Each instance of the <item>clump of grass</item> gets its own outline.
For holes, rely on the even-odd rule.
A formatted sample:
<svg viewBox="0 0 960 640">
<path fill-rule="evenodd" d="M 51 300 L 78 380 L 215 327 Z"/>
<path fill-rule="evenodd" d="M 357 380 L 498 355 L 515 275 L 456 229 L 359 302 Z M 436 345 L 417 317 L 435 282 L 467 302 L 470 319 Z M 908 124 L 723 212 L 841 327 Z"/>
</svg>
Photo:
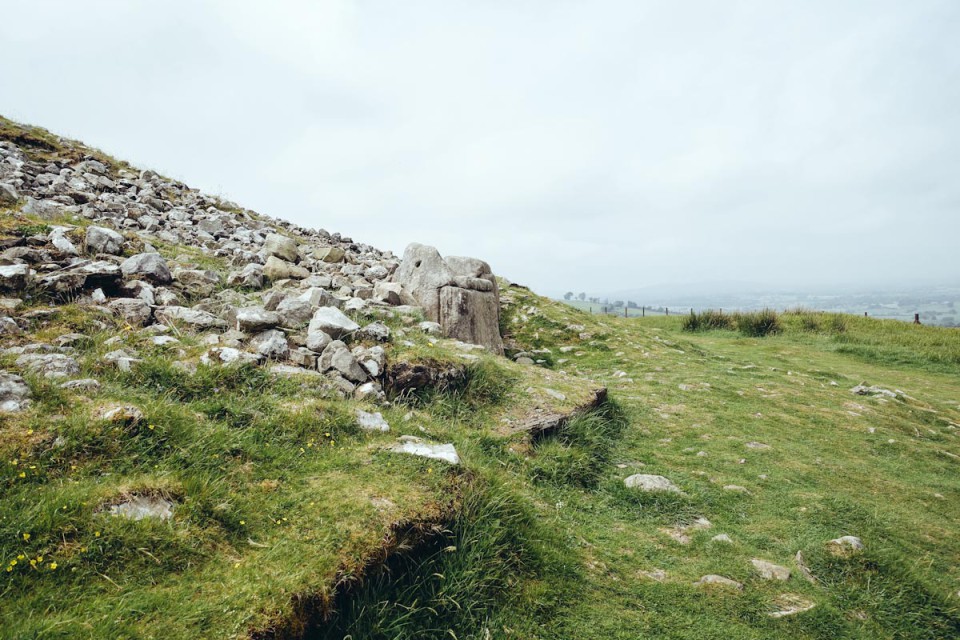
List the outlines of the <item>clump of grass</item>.
<svg viewBox="0 0 960 640">
<path fill-rule="evenodd" d="M 535 456 L 530 460 L 529 473 L 535 481 L 559 486 L 570 485 L 587 488 L 594 487 L 604 468 L 609 465 L 612 453 L 627 423 L 623 410 L 612 401 L 608 401 L 597 410 L 575 416 L 550 435 L 542 438 L 535 445 Z"/>
<path fill-rule="evenodd" d="M 463 485 L 458 508 L 451 521 L 433 535 L 416 542 L 416 536 L 408 536 L 384 565 L 365 577 L 359 588 L 341 591 L 334 604 L 336 614 L 330 621 L 315 626 L 305 637 L 315 640 L 340 640 L 344 638 L 388 639 L 478 637 L 491 612 L 510 594 L 520 575 L 531 574 L 541 568 L 547 556 L 544 534 L 528 505 L 502 483 L 472 478 Z"/>
<path fill-rule="evenodd" d="M 490 360 L 481 360 L 464 368 L 462 375 L 454 376 L 433 387 L 416 389 L 414 393 L 405 394 L 402 399 L 409 404 L 421 407 L 428 407 L 439 415 L 454 422 L 462 422 L 471 418 L 482 408 L 499 405 L 504 401 L 515 379 L 513 375 Z"/>
<path fill-rule="evenodd" d="M 684 318 L 682 325 L 683 331 L 694 332 L 712 330 L 730 330 L 734 329 L 734 318 L 725 314 L 721 311 L 713 310 L 707 310 L 697 313 L 691 310 L 690 314 Z"/>
<path fill-rule="evenodd" d="M 782 327 L 779 314 L 775 311 L 771 309 L 765 309 L 760 311 L 738 313 L 734 315 L 734 320 L 737 328 L 740 333 L 746 336 L 753 337 L 763 337 L 778 334 L 782 332 Z"/>
</svg>

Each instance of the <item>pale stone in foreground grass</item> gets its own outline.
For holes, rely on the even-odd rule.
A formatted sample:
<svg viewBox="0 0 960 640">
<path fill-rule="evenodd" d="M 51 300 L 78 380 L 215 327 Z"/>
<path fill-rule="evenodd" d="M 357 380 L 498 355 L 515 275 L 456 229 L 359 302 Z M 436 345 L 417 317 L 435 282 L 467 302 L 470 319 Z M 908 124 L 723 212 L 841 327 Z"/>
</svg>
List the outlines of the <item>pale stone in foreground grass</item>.
<svg viewBox="0 0 960 640">
<path fill-rule="evenodd" d="M 432 459 L 443 461 L 453 465 L 460 465 L 460 459 L 452 443 L 443 444 L 436 444 L 428 443 L 419 438 L 412 436 L 401 436 L 399 443 L 390 448 L 391 451 L 410 454 Z"/>
<path fill-rule="evenodd" d="M 636 474 L 628 477 L 623 481 L 627 488 L 636 488 L 645 491 L 659 491 L 677 493 L 683 492 L 667 478 L 659 475 L 645 474 Z"/>
</svg>

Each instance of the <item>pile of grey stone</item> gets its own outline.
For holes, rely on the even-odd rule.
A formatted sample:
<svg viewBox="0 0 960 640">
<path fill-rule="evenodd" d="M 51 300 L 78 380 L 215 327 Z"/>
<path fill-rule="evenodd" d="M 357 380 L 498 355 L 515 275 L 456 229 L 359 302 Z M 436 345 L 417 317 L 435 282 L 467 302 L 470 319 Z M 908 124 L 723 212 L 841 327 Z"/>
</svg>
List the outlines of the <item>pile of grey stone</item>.
<svg viewBox="0 0 960 640">
<path fill-rule="evenodd" d="M 499 327 L 499 296 L 495 277 L 486 262 L 469 258 L 442 258 L 435 248 L 414 244 L 407 248 L 402 261 L 392 254 L 321 229 L 313 230 L 275 219 L 208 195 L 147 170 L 138 172 L 102 158 L 77 143 L 61 139 L 62 150 L 39 161 L 12 142 L 0 140 L 0 206 L 50 223 L 45 225 L 24 225 L 24 232 L 0 238 L 0 335 L 23 333 L 32 318 L 14 312 L 35 297 L 95 307 L 120 319 L 128 329 L 148 333 L 155 345 L 176 345 L 176 331 L 196 331 L 210 348 L 202 361 L 220 364 L 244 362 L 271 367 L 280 374 L 303 373 L 326 376 L 341 393 L 381 400 L 381 382 L 387 361 L 382 343 L 392 339 L 390 328 L 376 319 L 396 314 L 414 321 L 426 317 L 423 329 L 503 353 Z M 136 353 L 114 353 L 113 364 L 126 368 L 137 363 Z M 32 372 L 76 377 L 80 370 L 63 373 L 49 357 L 50 368 Z M 50 356 L 72 357 L 55 346 Z M 6 407 L 26 406 L 11 396 Z"/>
</svg>

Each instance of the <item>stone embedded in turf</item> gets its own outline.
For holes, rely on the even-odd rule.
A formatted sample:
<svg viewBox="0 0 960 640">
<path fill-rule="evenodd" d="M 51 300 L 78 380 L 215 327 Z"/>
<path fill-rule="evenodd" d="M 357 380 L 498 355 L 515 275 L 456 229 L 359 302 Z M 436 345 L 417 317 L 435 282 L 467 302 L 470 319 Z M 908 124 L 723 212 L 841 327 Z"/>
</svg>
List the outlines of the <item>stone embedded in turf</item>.
<svg viewBox="0 0 960 640">
<path fill-rule="evenodd" d="M 659 475 L 643 474 L 636 474 L 628 477 L 624 480 L 624 485 L 628 488 L 636 488 L 645 491 L 659 491 L 677 493 L 683 492 L 667 478 Z"/>
</svg>

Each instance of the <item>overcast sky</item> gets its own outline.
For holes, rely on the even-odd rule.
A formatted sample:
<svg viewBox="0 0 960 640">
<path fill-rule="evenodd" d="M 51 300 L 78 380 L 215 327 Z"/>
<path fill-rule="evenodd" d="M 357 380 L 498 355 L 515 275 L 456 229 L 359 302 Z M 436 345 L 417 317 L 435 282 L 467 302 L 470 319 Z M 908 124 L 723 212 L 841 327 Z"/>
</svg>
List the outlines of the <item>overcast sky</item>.
<svg viewBox="0 0 960 640">
<path fill-rule="evenodd" d="M 0 113 L 83 141 L 269 215 L 327 229 L 400 253 L 409 241 L 433 244 L 443 253 L 480 256 L 506 277 L 552 295 L 571 289 L 601 293 L 665 283 L 732 281 L 827 288 L 837 283 L 960 281 L 960 2 L 953 0 L 644 1 L 403 1 L 1 0 L 0 19 Z"/>
</svg>

